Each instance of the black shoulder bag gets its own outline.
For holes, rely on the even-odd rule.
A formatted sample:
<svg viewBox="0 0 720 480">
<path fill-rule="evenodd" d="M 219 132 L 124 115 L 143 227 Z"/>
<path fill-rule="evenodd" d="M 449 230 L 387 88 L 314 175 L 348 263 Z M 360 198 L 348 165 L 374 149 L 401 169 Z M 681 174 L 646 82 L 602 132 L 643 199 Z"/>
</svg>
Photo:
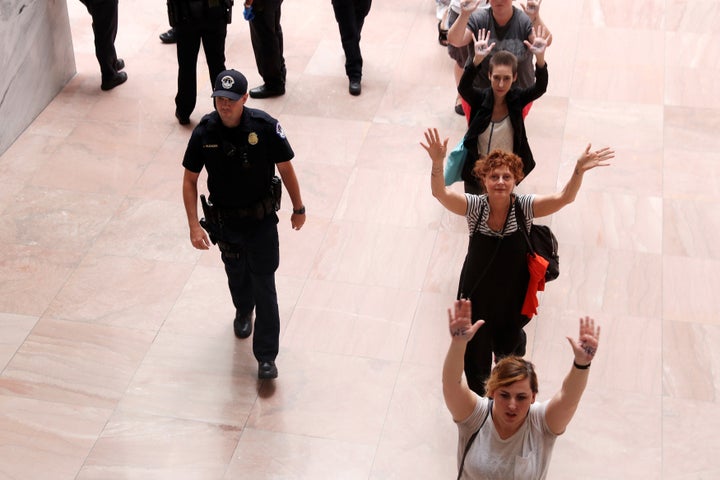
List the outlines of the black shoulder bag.
<svg viewBox="0 0 720 480">
<path fill-rule="evenodd" d="M 549 226 L 532 224 L 529 234 L 527 230 L 523 209 L 515 201 L 515 211 L 518 227 L 522 232 L 527 242 L 530 253 L 534 255 L 540 255 L 548 261 L 548 266 L 545 275 L 545 281 L 548 282 L 556 279 L 559 275 L 559 266 L 558 241 Z"/>
<path fill-rule="evenodd" d="M 463 471 L 465 459 L 470 448 L 475 439 L 480 431 L 484 425 L 492 409 L 493 403 L 493 399 L 490 399 L 488 409 L 484 419 L 477 431 L 472 434 L 467 443 L 459 466 L 459 470 L 457 480 L 460 480 Z"/>
</svg>

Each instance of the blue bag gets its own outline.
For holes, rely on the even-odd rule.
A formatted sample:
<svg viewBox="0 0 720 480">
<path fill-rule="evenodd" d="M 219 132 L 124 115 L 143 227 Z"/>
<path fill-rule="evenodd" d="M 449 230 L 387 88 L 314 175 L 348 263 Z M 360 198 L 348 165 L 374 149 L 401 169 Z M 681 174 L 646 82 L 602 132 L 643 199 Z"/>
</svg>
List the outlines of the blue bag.
<svg viewBox="0 0 720 480">
<path fill-rule="evenodd" d="M 461 175 L 467 154 L 467 150 L 464 145 L 464 137 L 450 153 L 447 158 L 444 169 L 444 175 L 445 185 L 448 186 L 461 180 Z"/>
</svg>

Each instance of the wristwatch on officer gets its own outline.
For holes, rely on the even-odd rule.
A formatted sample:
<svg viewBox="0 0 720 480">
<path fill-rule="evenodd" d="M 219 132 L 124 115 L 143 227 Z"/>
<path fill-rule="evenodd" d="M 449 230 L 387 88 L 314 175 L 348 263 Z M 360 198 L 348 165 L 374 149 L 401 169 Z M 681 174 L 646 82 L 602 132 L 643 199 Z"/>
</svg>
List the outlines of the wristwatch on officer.
<svg viewBox="0 0 720 480">
<path fill-rule="evenodd" d="M 299 209 L 293 209 L 293 214 L 301 215 L 305 215 L 306 210 L 304 205 Z"/>
</svg>

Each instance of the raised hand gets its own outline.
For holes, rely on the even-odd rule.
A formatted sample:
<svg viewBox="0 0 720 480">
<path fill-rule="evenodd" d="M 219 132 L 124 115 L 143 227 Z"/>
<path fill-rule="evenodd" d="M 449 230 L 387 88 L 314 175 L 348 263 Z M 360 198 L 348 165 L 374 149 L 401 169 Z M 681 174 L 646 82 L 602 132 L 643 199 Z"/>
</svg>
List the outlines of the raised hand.
<svg viewBox="0 0 720 480">
<path fill-rule="evenodd" d="M 428 128 L 424 135 L 427 142 L 427 145 L 421 142 L 420 145 L 426 150 L 433 161 L 433 163 L 442 163 L 444 160 L 447 152 L 448 138 L 441 141 L 437 128 Z"/>
<path fill-rule="evenodd" d="M 533 27 L 532 31 L 533 41 L 532 43 L 526 40 L 523 42 L 533 55 L 543 55 L 549 43 L 551 35 L 542 25 L 537 27 Z"/>
<path fill-rule="evenodd" d="M 479 320 L 473 325 L 471 321 L 471 301 L 466 299 L 463 299 L 455 301 L 452 309 L 448 309 L 449 330 L 453 341 L 469 342 L 480 327 L 485 323 L 484 320 Z"/>
<path fill-rule="evenodd" d="M 579 319 L 579 332 L 578 339 L 574 340 L 566 336 L 573 350 L 575 358 L 575 363 L 579 365 L 587 365 L 593 360 L 598 348 L 600 332 L 600 326 L 596 327 L 593 319 L 587 316 Z"/>
<path fill-rule="evenodd" d="M 540 7 L 542 0 L 528 0 L 525 4 L 521 4 L 522 9 L 527 15 L 534 24 L 539 15 Z"/>
<path fill-rule="evenodd" d="M 461 2 L 461 10 L 464 12 L 474 12 L 480 5 L 485 3 L 485 1 L 483 0 L 466 0 Z"/>
<path fill-rule="evenodd" d="M 584 152 L 577 161 L 575 170 L 575 174 L 581 173 L 596 167 L 608 166 L 610 165 L 609 160 L 613 158 L 615 152 L 608 147 L 605 147 L 591 152 L 591 144 L 588 144 Z"/>
<path fill-rule="evenodd" d="M 495 42 L 489 44 L 490 38 L 490 30 L 481 29 L 478 33 L 478 36 L 473 35 L 474 45 L 474 54 L 476 60 L 483 59 L 488 56 L 491 51 L 495 45 Z"/>
</svg>

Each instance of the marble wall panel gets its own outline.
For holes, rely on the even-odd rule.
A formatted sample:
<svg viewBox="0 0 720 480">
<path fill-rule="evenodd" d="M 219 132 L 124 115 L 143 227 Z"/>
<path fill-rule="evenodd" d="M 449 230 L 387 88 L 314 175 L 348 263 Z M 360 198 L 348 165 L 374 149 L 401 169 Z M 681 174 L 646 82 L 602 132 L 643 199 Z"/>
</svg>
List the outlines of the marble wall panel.
<svg viewBox="0 0 720 480">
<path fill-rule="evenodd" d="M 0 155 L 4 152 L 56 95 L 76 72 L 66 0 L 3 0 L 0 5 L 0 70 Z"/>
</svg>

